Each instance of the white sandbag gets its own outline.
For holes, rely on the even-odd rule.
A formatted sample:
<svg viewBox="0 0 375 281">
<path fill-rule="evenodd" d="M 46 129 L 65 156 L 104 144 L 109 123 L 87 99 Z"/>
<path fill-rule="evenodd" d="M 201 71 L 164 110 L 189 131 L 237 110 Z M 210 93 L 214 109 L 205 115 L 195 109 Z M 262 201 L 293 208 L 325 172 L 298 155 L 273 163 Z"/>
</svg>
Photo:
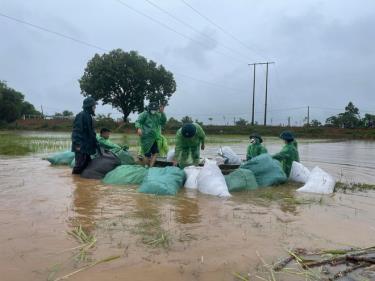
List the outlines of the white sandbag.
<svg viewBox="0 0 375 281">
<path fill-rule="evenodd" d="M 228 188 L 224 177 L 216 163 L 216 161 L 206 159 L 203 167 L 199 174 L 197 179 L 198 185 L 198 190 L 203 193 L 222 197 L 226 197 L 231 196 L 228 190 Z"/>
<path fill-rule="evenodd" d="M 309 177 L 308 180 L 304 186 L 296 190 L 299 192 L 308 192 L 312 193 L 329 194 L 333 193 L 335 184 L 335 181 L 333 177 L 332 177 L 327 173 L 318 167 L 315 167 L 311 172 Z"/>
<path fill-rule="evenodd" d="M 225 161 L 226 159 L 220 156 L 217 156 L 215 159 L 216 162 L 218 166 L 225 164 Z"/>
<path fill-rule="evenodd" d="M 220 147 L 219 151 L 218 149 L 218 154 L 224 158 L 226 159 L 225 164 L 230 164 L 237 165 L 241 164 L 241 160 L 239 156 L 229 147 L 227 146 L 223 146 L 225 147 Z"/>
<path fill-rule="evenodd" d="M 170 149 L 167 154 L 167 161 L 172 162 L 174 159 L 175 153 L 175 149 Z"/>
<path fill-rule="evenodd" d="M 310 175 L 310 172 L 308 168 L 307 168 L 303 165 L 302 164 L 295 161 L 293 161 L 291 171 L 289 176 L 289 180 L 296 182 L 305 183 L 307 182 Z"/>
<path fill-rule="evenodd" d="M 197 181 L 199 173 L 201 172 L 202 168 L 203 167 L 189 166 L 187 167 L 185 167 L 184 170 L 186 176 L 186 180 L 184 186 L 185 188 L 196 189 L 198 188 L 198 181 Z"/>
</svg>

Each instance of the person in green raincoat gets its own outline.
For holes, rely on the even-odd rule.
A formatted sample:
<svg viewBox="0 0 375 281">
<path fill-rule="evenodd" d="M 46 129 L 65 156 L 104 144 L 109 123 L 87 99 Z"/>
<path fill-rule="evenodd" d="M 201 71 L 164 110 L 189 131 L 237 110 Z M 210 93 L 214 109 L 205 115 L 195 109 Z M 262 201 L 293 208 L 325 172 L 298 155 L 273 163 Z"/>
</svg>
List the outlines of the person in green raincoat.
<svg viewBox="0 0 375 281">
<path fill-rule="evenodd" d="M 255 157 L 261 154 L 266 153 L 267 153 L 267 149 L 262 145 L 263 141 L 263 140 L 259 134 L 257 133 L 253 133 L 249 136 L 250 140 L 250 144 L 247 149 L 247 151 L 246 160 L 250 160 Z"/>
<path fill-rule="evenodd" d="M 285 131 L 281 133 L 280 138 L 284 140 L 285 144 L 281 151 L 273 156 L 273 158 L 281 162 L 283 170 L 284 170 L 285 174 L 289 177 L 290 174 L 293 161 L 300 162 L 299 158 L 298 147 L 297 143 L 294 138 L 294 136 L 291 132 L 287 131 Z"/>
<path fill-rule="evenodd" d="M 164 107 L 163 105 L 159 107 L 159 104 L 151 101 L 147 108 L 147 110 L 141 113 L 135 123 L 135 126 L 137 130 L 137 133 L 140 138 L 140 142 L 142 154 L 144 154 L 145 158 L 144 164 L 149 165 L 150 167 L 154 166 L 157 156 L 159 152 L 158 142 L 162 139 L 161 131 L 162 127 L 166 124 L 167 120 L 166 116 L 164 112 Z"/>
<path fill-rule="evenodd" d="M 175 149 L 174 164 L 177 165 L 177 164 L 182 168 L 191 165 L 198 165 L 200 158 L 200 149 L 205 150 L 205 134 L 201 126 L 195 123 L 184 124 L 176 133 L 176 142 Z"/>
<path fill-rule="evenodd" d="M 103 149 L 114 150 L 116 151 L 122 149 L 119 145 L 114 143 L 109 139 L 111 132 L 110 130 L 106 128 L 102 128 L 100 131 L 100 134 L 97 134 L 96 137 L 97 141 L 101 147 L 105 148 Z"/>
<path fill-rule="evenodd" d="M 129 151 L 128 152 L 129 147 L 125 145 L 123 146 L 117 145 L 119 144 L 114 143 L 109 139 L 111 132 L 108 128 L 103 128 L 100 130 L 100 134 L 97 134 L 96 136 L 99 146 L 114 153 L 120 160 L 122 165 L 131 165 L 135 164 L 135 161 L 133 157 Z"/>
</svg>

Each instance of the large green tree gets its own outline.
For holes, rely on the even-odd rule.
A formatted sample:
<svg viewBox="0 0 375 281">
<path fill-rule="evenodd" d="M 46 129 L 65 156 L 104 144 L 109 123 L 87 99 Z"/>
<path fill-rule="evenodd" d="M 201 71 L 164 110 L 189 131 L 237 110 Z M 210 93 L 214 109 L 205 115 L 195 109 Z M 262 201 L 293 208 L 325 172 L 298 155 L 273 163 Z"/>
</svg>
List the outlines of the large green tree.
<svg viewBox="0 0 375 281">
<path fill-rule="evenodd" d="M 7 86 L 5 82 L 0 81 L 0 121 L 4 121 L 8 123 L 15 121 L 23 115 L 40 115 L 39 111 L 36 111 L 33 105 L 26 101 L 24 101 L 24 95 L 21 93 Z"/>
<path fill-rule="evenodd" d="M 148 60 L 134 51 L 126 52 L 120 49 L 116 49 L 107 54 L 99 55 L 97 54 L 89 61 L 82 77 L 79 81 L 81 89 L 81 93 L 85 96 L 89 95 L 97 100 L 101 100 L 105 104 L 109 104 L 118 110 L 123 113 L 124 122 L 126 121 L 130 113 L 139 112 L 144 110 L 144 104 L 145 100 L 153 101 L 161 103 L 166 103 L 176 90 L 176 84 L 172 73 L 168 71 L 161 65 L 158 66 L 154 61 Z"/>
<path fill-rule="evenodd" d="M 345 108 L 345 112 L 341 113 L 337 114 L 339 115 L 328 117 L 325 124 L 331 125 L 335 127 L 350 128 L 355 128 L 360 127 L 362 122 L 361 121 L 359 113 L 359 109 L 357 107 L 356 108 L 352 102 L 349 102 L 347 106 Z"/>
</svg>

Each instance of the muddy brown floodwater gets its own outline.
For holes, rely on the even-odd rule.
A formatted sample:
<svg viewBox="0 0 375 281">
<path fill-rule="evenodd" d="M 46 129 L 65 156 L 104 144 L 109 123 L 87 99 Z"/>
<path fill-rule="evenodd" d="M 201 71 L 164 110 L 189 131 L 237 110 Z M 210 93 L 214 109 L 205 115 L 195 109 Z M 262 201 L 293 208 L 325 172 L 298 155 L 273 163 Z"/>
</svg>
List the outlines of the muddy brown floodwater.
<svg viewBox="0 0 375 281">
<path fill-rule="evenodd" d="M 268 188 L 246 193 L 234 193 L 231 198 L 223 199 L 183 189 L 176 197 L 161 197 L 138 194 L 135 187 L 106 186 L 99 181 L 82 179 L 72 175 L 68 167 L 52 167 L 38 155 L 20 157 L 0 157 L 0 280 L 11 281 L 53 280 L 108 257 L 120 255 L 117 259 L 93 266 L 72 276 L 69 280 L 91 281 L 120 280 L 237 280 L 233 273 L 250 274 L 250 280 L 256 280 L 255 275 L 260 274 L 262 264 L 260 257 L 267 263 L 272 263 L 286 254 L 286 249 L 301 247 L 311 250 L 324 248 L 367 247 L 375 245 L 375 192 L 337 192 L 330 196 L 298 194 L 294 190 L 299 186 L 289 184 L 279 187 Z M 301 142 L 300 147 L 301 161 L 311 168 L 317 164 L 339 178 L 357 182 L 375 183 L 375 142 Z M 79 262 L 74 256 L 77 252 L 76 247 L 80 245 L 68 232 L 80 224 L 87 233 L 96 237 L 97 243 L 86 255 L 87 260 Z M 280 142 L 271 139 L 268 143 L 269 151 L 274 152 L 280 148 Z M 244 152 L 246 143 L 231 146 L 238 152 Z M 298 280 L 298 276 L 289 276 L 279 280 Z M 212 145 L 205 153 L 212 154 L 215 149 Z"/>
</svg>

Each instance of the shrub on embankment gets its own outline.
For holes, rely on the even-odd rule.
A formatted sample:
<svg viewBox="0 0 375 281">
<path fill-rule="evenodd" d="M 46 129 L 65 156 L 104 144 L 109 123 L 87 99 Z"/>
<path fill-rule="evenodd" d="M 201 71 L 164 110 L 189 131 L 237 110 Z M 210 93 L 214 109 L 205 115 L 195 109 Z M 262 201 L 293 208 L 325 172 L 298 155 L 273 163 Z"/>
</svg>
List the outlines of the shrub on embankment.
<svg viewBox="0 0 375 281">
<path fill-rule="evenodd" d="M 277 137 L 284 130 L 290 130 L 294 132 L 298 138 L 340 139 L 362 139 L 375 140 L 375 129 L 370 128 L 352 129 L 325 127 L 292 127 L 270 126 L 262 126 L 258 125 L 254 126 L 248 125 L 238 126 L 207 125 L 203 127 L 207 135 L 215 135 L 219 134 L 226 135 L 248 135 L 252 132 L 257 132 L 264 136 L 273 136 Z M 49 120 L 41 119 L 28 119 L 26 120 L 18 120 L 10 124 L 0 123 L 0 129 L 7 130 L 23 130 L 46 131 L 71 131 L 72 127 L 72 120 L 66 119 L 53 119 Z M 111 120 L 102 119 L 95 122 L 97 128 L 106 127 L 110 129 L 114 132 L 123 133 L 134 133 L 134 123 L 115 122 Z M 167 126 L 165 131 L 169 134 L 174 134 L 179 128 L 179 126 Z"/>
</svg>

